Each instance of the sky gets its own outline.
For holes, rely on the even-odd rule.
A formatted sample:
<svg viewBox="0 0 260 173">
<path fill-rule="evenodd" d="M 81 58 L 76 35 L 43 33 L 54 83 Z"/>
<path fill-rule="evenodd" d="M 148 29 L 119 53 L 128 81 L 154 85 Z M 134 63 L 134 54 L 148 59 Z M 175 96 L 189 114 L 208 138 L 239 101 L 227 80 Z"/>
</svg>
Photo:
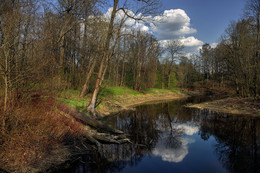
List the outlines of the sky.
<svg viewBox="0 0 260 173">
<path fill-rule="evenodd" d="M 163 10 L 176 9 L 183 9 L 190 19 L 190 23 L 191 27 L 196 29 L 198 31 L 193 34 L 196 38 L 206 43 L 211 43 L 218 42 L 221 35 L 228 26 L 231 21 L 235 21 L 242 17 L 244 8 L 247 0 L 161 0 L 163 4 Z"/>
<path fill-rule="evenodd" d="M 208 43 L 214 48 L 220 40 L 221 35 L 224 33 L 225 29 L 229 26 L 230 22 L 239 20 L 243 15 L 243 11 L 245 7 L 247 0 L 161 0 L 162 6 L 161 13 L 151 16 L 146 16 L 144 21 L 136 21 L 132 19 L 128 19 L 126 22 L 125 30 L 132 28 L 150 33 L 156 36 L 160 44 L 164 47 L 169 40 L 179 40 L 183 44 L 185 48 L 184 50 L 187 56 L 194 53 L 198 53 L 203 44 Z M 125 15 L 122 11 L 117 14 L 118 22 Z M 111 15 L 112 7 L 104 14 L 108 19 Z M 142 14 L 135 13 L 134 10 L 130 9 L 129 12 L 132 16 L 137 16 Z"/>
</svg>

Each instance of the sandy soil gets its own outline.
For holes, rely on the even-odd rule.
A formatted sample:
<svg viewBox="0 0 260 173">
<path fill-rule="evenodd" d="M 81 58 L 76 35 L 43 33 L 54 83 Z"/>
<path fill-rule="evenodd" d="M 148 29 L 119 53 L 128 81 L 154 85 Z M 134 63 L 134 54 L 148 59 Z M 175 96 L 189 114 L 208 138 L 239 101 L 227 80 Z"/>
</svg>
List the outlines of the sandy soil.
<svg viewBox="0 0 260 173">
<path fill-rule="evenodd" d="M 193 108 L 204 109 L 208 109 L 219 112 L 235 114 L 243 114 L 247 115 L 260 116 L 260 100 L 256 100 L 245 98 L 241 98 L 235 97 L 237 98 L 228 98 L 214 101 L 210 102 L 201 103 L 199 104 L 187 105 L 187 107 Z"/>
</svg>

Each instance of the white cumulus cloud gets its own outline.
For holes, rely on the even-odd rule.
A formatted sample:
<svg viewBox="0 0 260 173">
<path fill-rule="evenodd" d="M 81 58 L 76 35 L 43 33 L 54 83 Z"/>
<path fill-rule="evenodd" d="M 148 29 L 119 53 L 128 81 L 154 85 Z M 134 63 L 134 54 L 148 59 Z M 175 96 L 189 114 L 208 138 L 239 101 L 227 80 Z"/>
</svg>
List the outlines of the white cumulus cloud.
<svg viewBox="0 0 260 173">
<path fill-rule="evenodd" d="M 119 10 L 116 14 L 114 23 L 117 24 L 118 24 L 123 20 L 125 20 L 123 28 L 123 32 L 131 32 L 131 29 L 133 29 L 144 32 L 151 32 L 149 27 L 147 26 L 146 25 L 144 21 L 140 20 L 136 21 L 134 18 L 139 19 L 140 18 L 142 17 L 142 14 L 140 13 L 136 15 L 134 12 L 128 9 L 127 8 L 126 12 L 129 16 L 133 17 L 133 18 L 127 17 L 124 12 L 125 11 Z M 106 20 L 109 21 L 111 17 L 111 14 L 113 9 L 114 8 L 110 7 L 107 12 L 103 15 Z"/>
<path fill-rule="evenodd" d="M 184 37 L 180 38 L 179 40 L 184 46 L 191 47 L 195 47 L 200 46 L 204 44 L 201 40 L 199 40 L 193 36 L 191 36 L 186 38 Z"/>
<path fill-rule="evenodd" d="M 119 24 L 120 23 L 122 19 L 126 18 L 126 17 L 125 13 L 121 10 L 119 10 L 116 14 L 114 21 L 115 19 L 115 23 Z M 107 12 L 103 15 L 106 20 L 108 21 L 110 20 L 113 8 L 111 7 L 110 7 Z M 135 24 L 135 20 L 131 18 L 127 18 L 125 22 L 125 25 L 130 26 L 134 25 Z M 127 13 L 131 16 L 136 17 L 136 16 L 131 10 L 127 10 Z"/>
<path fill-rule="evenodd" d="M 189 36 L 191 37 L 182 37 L 178 39 L 175 40 L 177 40 L 184 45 L 184 52 L 187 54 L 191 54 L 195 52 L 198 52 L 204 43 L 204 42 L 198 39 L 193 36 Z M 166 48 L 167 44 L 168 41 L 171 41 L 169 40 L 160 40 L 159 42 L 162 47 L 165 48 Z"/>
<path fill-rule="evenodd" d="M 180 9 L 171 9 L 169 10 L 165 10 L 162 15 L 151 16 L 147 16 L 143 17 L 144 21 L 136 21 L 131 18 L 127 18 L 123 27 L 123 32 L 130 32 L 131 29 L 138 30 L 145 32 L 152 33 L 156 36 L 160 43 L 162 47 L 165 47 L 167 41 L 172 40 L 178 40 L 185 46 L 184 52 L 189 53 L 195 53 L 199 51 L 199 49 L 204 43 L 200 40 L 191 35 L 197 32 L 197 30 L 191 27 L 191 20 L 184 10 Z M 120 10 L 116 13 L 115 23 L 119 23 L 125 16 L 124 11 Z M 127 13 L 131 16 L 140 18 L 143 14 L 136 14 L 128 8 Z M 105 19 L 110 19 L 112 10 L 112 6 L 104 15 Z"/>
<path fill-rule="evenodd" d="M 219 43 L 213 42 L 215 43 L 210 44 L 212 48 L 216 48 L 218 44 Z"/>
<path fill-rule="evenodd" d="M 195 29 L 190 27 L 190 19 L 189 17 L 184 10 L 180 9 L 173 9 L 169 10 L 165 10 L 163 14 L 164 15 L 159 15 L 152 18 L 152 22 L 150 24 L 152 30 L 157 33 L 158 37 L 159 40 L 174 39 L 178 38 L 181 36 L 189 34 L 195 33 L 198 31 Z"/>
<path fill-rule="evenodd" d="M 148 18 L 150 22 L 150 30 L 157 35 L 157 37 L 160 41 L 160 43 L 164 48 L 168 40 L 179 40 L 184 46 L 185 47 L 184 52 L 189 53 L 194 53 L 198 52 L 199 48 L 200 47 L 204 44 L 203 41 L 202 41 L 198 39 L 193 36 L 186 36 L 193 34 L 197 32 L 197 30 L 191 27 L 190 18 L 183 9 L 172 9 L 170 10 L 165 10 L 163 14 L 153 17 L 149 16 Z"/>
</svg>

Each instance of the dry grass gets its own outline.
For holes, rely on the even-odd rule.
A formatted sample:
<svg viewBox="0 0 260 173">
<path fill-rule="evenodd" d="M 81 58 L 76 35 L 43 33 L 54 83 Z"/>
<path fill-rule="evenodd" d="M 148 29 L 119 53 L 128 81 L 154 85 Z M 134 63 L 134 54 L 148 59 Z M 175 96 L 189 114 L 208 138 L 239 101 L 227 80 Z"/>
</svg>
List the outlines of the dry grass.
<svg viewBox="0 0 260 173">
<path fill-rule="evenodd" d="M 25 104 L 20 104 L 14 109 L 10 110 L 5 113 L 1 113 L 0 118 L 1 122 L 0 141 L 0 168 L 10 172 L 37 172 L 45 170 L 54 165 L 60 164 L 67 160 L 70 156 L 70 152 L 68 146 L 64 145 L 66 141 L 73 138 L 80 137 L 82 130 L 80 126 L 75 122 L 65 116 L 60 112 L 56 110 L 55 105 L 56 105 L 55 100 L 48 96 L 47 98 L 34 100 Z"/>
<path fill-rule="evenodd" d="M 260 104 L 259 100 L 255 100 L 250 98 L 242 98 L 237 97 L 233 98 L 228 98 L 214 101 L 210 102 L 203 103 L 191 105 L 188 105 L 188 107 L 194 108 L 205 109 L 209 109 L 214 111 L 228 113 L 237 114 L 252 115 L 256 116 L 260 116 Z"/>
</svg>

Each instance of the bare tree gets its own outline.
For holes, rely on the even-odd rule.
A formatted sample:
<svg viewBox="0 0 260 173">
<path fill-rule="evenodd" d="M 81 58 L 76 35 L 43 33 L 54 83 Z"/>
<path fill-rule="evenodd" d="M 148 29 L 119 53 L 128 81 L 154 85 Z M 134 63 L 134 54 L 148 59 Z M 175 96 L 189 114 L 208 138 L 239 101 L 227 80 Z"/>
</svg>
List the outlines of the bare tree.
<svg viewBox="0 0 260 173">
<path fill-rule="evenodd" d="M 175 77 L 174 67 L 181 54 L 183 49 L 184 49 L 184 46 L 180 41 L 176 40 L 168 40 L 165 45 L 165 49 L 166 53 L 168 53 L 166 58 L 164 59 L 163 78 L 166 80 L 165 83 L 168 88 L 172 88 L 170 86 L 173 81 Z"/>
<path fill-rule="evenodd" d="M 254 84 L 253 90 L 255 99 L 258 95 L 260 82 L 259 76 L 260 72 L 259 68 L 260 70 L 260 0 L 248 0 L 245 9 L 245 15 L 248 20 L 252 21 L 253 30 L 252 34 L 253 34 L 255 38 L 254 41 L 255 45 L 254 46 L 254 54 L 252 58 L 253 64 L 252 68 L 254 69 L 253 76 L 253 86 Z"/>
<path fill-rule="evenodd" d="M 127 17 L 129 17 L 133 19 L 139 20 L 143 19 L 141 17 L 137 17 L 133 16 L 127 8 L 130 4 L 127 0 L 124 1 L 123 6 L 124 7 L 118 8 L 117 8 L 119 4 L 119 0 L 114 0 L 113 3 L 113 8 L 111 14 L 111 18 L 110 18 L 108 27 L 107 31 L 107 35 L 105 41 L 104 47 L 102 53 L 101 63 L 100 63 L 98 75 L 93 93 L 92 98 L 87 109 L 92 115 L 96 116 L 95 108 L 96 104 L 97 97 L 103 80 L 108 66 L 108 63 L 113 54 L 114 50 L 120 34 L 123 25 Z M 157 5 L 159 1 L 155 0 L 150 0 L 146 1 L 141 1 L 139 5 L 139 2 L 138 5 L 136 9 L 134 14 L 141 13 L 145 15 L 146 14 L 150 13 L 155 9 L 155 5 Z M 119 11 L 123 11 L 124 12 L 124 16 L 120 22 L 118 27 L 115 32 L 114 30 L 115 26 L 115 21 L 116 15 Z M 114 43 L 111 47 L 111 41 L 113 37 L 113 36 L 114 31 L 116 35 L 115 38 Z"/>
<path fill-rule="evenodd" d="M 19 87 L 28 76 L 29 68 L 32 68 L 27 66 L 23 66 L 28 60 L 29 55 L 27 54 L 26 49 L 30 42 L 29 43 L 28 33 L 31 32 L 29 29 L 33 21 L 32 15 L 35 9 L 35 3 L 29 0 L 21 2 L 17 1 L 7 2 L 5 1 L 1 3 L 0 10 L 0 44 L 0 75 L 2 76 L 4 83 L 4 111 L 6 110 L 8 101 L 12 95 L 14 96 L 13 90 L 18 94 Z"/>
</svg>

